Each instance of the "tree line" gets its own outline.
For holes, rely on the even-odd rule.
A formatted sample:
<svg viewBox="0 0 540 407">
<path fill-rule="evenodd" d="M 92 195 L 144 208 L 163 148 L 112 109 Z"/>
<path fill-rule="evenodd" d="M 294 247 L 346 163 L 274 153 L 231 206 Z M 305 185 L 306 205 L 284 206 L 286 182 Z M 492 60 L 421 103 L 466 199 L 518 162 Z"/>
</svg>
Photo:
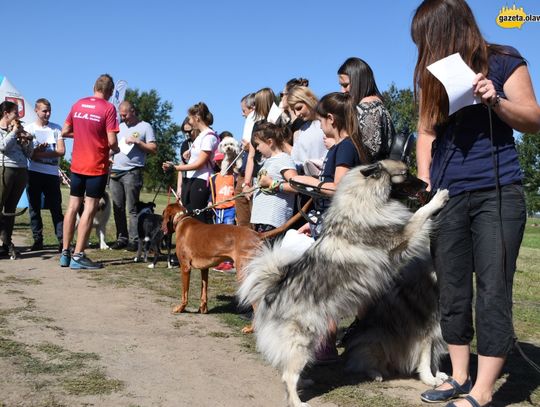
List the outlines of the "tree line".
<svg viewBox="0 0 540 407">
<path fill-rule="evenodd" d="M 176 185 L 176 174 L 170 173 L 164 174 L 161 168 L 161 163 L 165 161 L 178 161 L 179 146 L 183 141 L 180 125 L 172 120 L 171 114 L 173 107 L 172 103 L 168 101 L 162 101 L 158 93 L 155 89 L 148 91 L 140 91 L 136 89 L 127 89 L 125 99 L 132 103 L 138 113 L 139 118 L 151 124 L 154 130 L 158 146 L 158 150 L 156 154 L 148 156 L 144 174 L 144 185 L 148 191 L 165 190 L 168 185 Z M 516 143 L 520 161 L 524 175 L 524 184 L 526 195 L 528 214 L 540 212 L 540 133 L 532 134 L 525 133 L 517 137 Z M 408 88 L 399 89 L 392 83 L 388 89 L 381 93 L 385 104 L 392 116 L 396 131 L 407 131 L 416 133 L 417 115 L 417 108 L 412 90 Z M 60 166 L 64 171 L 69 172 L 69 162 L 63 159 Z M 415 163 L 414 156 L 411 162 Z M 414 173 L 416 168 L 411 168 Z"/>
</svg>

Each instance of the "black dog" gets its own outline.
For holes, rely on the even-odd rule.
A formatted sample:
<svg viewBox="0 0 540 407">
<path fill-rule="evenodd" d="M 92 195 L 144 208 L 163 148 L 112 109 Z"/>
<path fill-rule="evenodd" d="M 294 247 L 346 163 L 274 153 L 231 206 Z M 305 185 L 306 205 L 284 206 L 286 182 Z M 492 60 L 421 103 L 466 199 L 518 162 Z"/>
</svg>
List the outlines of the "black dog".
<svg viewBox="0 0 540 407">
<path fill-rule="evenodd" d="M 157 262 L 160 252 L 159 248 L 163 237 L 163 231 L 161 230 L 161 226 L 163 219 L 161 215 L 154 214 L 155 203 L 151 202 L 147 203 L 139 202 L 136 205 L 138 216 L 137 224 L 139 241 L 138 239 L 138 251 L 134 260 L 135 262 L 148 261 L 148 253 L 151 249 L 154 253 L 154 255 L 152 263 L 148 265 L 148 268 L 154 268 Z M 144 249 L 144 257 L 141 256 Z"/>
</svg>

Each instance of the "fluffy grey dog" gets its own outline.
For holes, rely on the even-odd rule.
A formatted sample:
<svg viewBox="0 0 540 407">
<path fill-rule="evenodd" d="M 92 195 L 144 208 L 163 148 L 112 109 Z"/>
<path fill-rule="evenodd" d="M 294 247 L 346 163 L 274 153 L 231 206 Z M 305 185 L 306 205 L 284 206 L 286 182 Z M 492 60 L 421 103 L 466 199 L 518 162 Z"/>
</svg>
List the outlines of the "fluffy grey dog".
<svg viewBox="0 0 540 407">
<path fill-rule="evenodd" d="M 431 227 L 430 216 L 441 209 L 448 200 L 448 191 L 438 191 L 430 202 L 413 214 L 402 203 L 389 198 L 392 187 L 407 182 L 407 165 L 396 161 L 385 160 L 375 164 L 354 168 L 343 177 L 325 217 L 323 232 L 317 241 L 301 256 L 275 248 L 263 248 L 261 253 L 256 254 L 245 270 L 246 276 L 239 289 L 239 298 L 245 304 L 257 304 L 254 316 L 255 331 L 258 348 L 272 365 L 279 369 L 286 387 L 288 406 L 293 407 L 309 406 L 300 400 L 297 391 L 298 380 L 304 367 L 313 360 L 316 347 L 328 333 L 329 321 L 362 313 L 389 290 L 399 270 L 412 259 L 423 255 L 428 246 Z"/>
<path fill-rule="evenodd" d="M 423 383 L 432 386 L 437 386 L 447 379 L 447 375 L 438 371 L 439 362 L 446 349 L 446 344 L 443 339 L 440 327 L 438 307 L 438 288 L 430 252 L 426 249 L 422 256 L 416 257 L 403 266 L 389 291 L 371 307 L 367 311 L 363 318 L 354 322 L 348 329 L 342 341 L 345 348 L 344 357 L 346 362 L 345 369 L 350 372 L 362 373 L 374 380 L 380 381 L 389 376 L 418 374 Z"/>
</svg>

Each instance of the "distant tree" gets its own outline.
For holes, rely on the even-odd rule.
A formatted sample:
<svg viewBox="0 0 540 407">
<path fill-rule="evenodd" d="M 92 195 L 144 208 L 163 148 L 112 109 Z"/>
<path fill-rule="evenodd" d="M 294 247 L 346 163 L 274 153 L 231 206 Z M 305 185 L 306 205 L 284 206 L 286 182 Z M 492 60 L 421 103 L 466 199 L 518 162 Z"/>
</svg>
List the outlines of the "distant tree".
<svg viewBox="0 0 540 407">
<path fill-rule="evenodd" d="M 393 82 L 387 91 L 382 92 L 383 100 L 386 107 L 390 112 L 396 131 L 400 132 L 406 130 L 410 132 L 416 132 L 418 113 L 412 90 L 408 88 L 399 90 Z"/>
<path fill-rule="evenodd" d="M 147 190 L 155 190 L 161 185 L 176 185 L 176 174 L 172 173 L 165 174 L 162 170 L 161 166 L 163 161 L 177 161 L 177 157 L 176 153 L 183 138 L 181 131 L 180 126 L 172 121 L 171 114 L 174 105 L 168 101 L 162 101 L 156 90 L 145 91 L 141 92 L 137 89 L 127 89 L 125 99 L 133 104 L 139 118 L 151 124 L 155 133 L 158 150 L 156 154 L 147 156 L 144 174 L 144 185 Z"/>
<path fill-rule="evenodd" d="M 412 90 L 408 88 L 399 90 L 393 82 L 388 89 L 382 93 L 383 100 L 386 107 L 390 113 L 397 133 L 402 132 L 415 133 L 418 119 L 418 113 L 416 104 L 414 100 L 414 95 Z M 416 153 L 414 145 L 411 151 L 411 172 L 416 174 Z"/>
<path fill-rule="evenodd" d="M 533 134 L 525 133 L 517 141 L 517 148 L 519 155 L 520 164 L 524 174 L 524 186 L 526 194 L 528 213 L 540 211 L 540 133 Z"/>
</svg>

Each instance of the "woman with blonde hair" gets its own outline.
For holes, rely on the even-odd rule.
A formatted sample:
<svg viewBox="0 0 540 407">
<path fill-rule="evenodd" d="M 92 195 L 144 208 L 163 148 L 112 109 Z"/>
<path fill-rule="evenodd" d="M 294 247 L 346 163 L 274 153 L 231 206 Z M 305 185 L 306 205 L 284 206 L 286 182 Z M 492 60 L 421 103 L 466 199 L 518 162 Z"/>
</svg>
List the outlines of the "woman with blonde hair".
<svg viewBox="0 0 540 407">
<path fill-rule="evenodd" d="M 521 171 L 512 130 L 535 133 L 540 130 L 540 107 L 536 101 L 525 59 L 513 47 L 490 44 L 483 38 L 470 8 L 464 0 L 425 0 L 420 4 L 412 20 L 411 36 L 418 49 L 418 58 L 414 75 L 415 92 L 419 103 L 419 115 L 417 149 L 418 176 L 430 184 L 433 190 L 443 188 L 449 190 L 450 199 L 438 216 L 438 231 L 432 240 L 434 259 L 440 290 L 441 325 L 443 336 L 448 345 L 453 375 L 441 385 L 422 394 L 422 400 L 428 402 L 442 402 L 461 397 L 446 407 L 482 407 L 490 404 L 495 384 L 514 341 L 512 317 L 512 288 L 517 259 L 526 221 L 526 212 Z M 466 107 L 452 114 L 448 115 L 448 97 L 442 84 L 427 70 L 427 65 L 457 52 L 476 74 L 471 84 L 471 91 L 482 103 Z M 475 309 L 478 361 L 477 373 L 474 385 L 469 375 L 470 345 L 474 335 L 472 305 L 474 291 L 476 304 Z M 473 288 L 473 276 L 476 281 L 476 289 Z"/>
<path fill-rule="evenodd" d="M 325 156 L 327 151 L 324 141 L 324 133 L 321 127 L 321 122 L 317 119 L 316 108 L 318 100 L 314 93 L 308 87 L 302 86 L 294 86 L 287 95 L 287 103 L 291 112 L 297 117 L 301 118 L 304 122 L 296 132 L 293 138 L 293 145 L 291 155 L 295 163 L 300 174 L 305 174 L 304 166 L 308 161 L 313 163 L 321 168 Z M 316 176 L 319 174 L 311 174 Z"/>
</svg>

